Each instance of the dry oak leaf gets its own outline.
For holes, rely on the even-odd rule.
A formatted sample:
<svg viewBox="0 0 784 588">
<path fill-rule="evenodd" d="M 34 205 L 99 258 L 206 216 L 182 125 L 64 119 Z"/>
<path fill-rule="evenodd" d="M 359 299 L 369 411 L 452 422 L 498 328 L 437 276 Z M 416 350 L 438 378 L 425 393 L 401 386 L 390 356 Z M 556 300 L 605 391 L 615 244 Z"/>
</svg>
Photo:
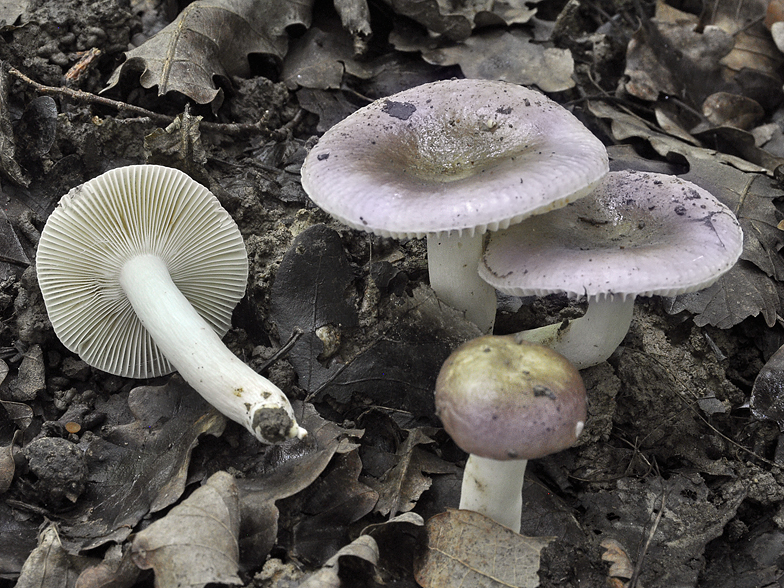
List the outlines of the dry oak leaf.
<svg viewBox="0 0 784 588">
<path fill-rule="evenodd" d="M 540 563 L 540 552 L 555 537 L 528 537 L 520 535 L 482 515 L 471 510 L 450 510 L 429 519 L 426 525 L 428 538 L 428 549 L 415 564 L 415 576 L 417 583 L 424 588 L 438 588 L 446 586 L 469 586 L 473 588 L 536 588 L 539 584 L 538 570 Z"/>
<path fill-rule="evenodd" d="M 267 54 L 281 60 L 288 51 L 288 38 L 286 28 L 295 24 L 309 26 L 312 0 L 197 0 L 187 6 L 175 20 L 140 46 L 126 53 L 126 61 L 115 70 L 108 83 L 107 90 L 117 84 L 124 70 L 142 70 L 140 82 L 144 88 L 158 87 L 158 95 L 162 96 L 171 91 L 180 92 L 200 104 L 212 103 L 216 110 L 222 101 L 222 91 L 213 83 L 215 75 L 229 80 L 233 76 L 245 77 L 251 73 L 247 56 L 251 53 Z"/>
<path fill-rule="evenodd" d="M 487 33 L 475 34 L 458 45 L 423 52 L 423 58 L 429 63 L 441 66 L 459 65 L 466 77 L 494 80 L 499 80 L 522 85 L 535 85 L 545 92 L 559 92 L 574 87 L 575 83 L 571 76 L 574 70 L 574 61 L 569 49 L 548 48 L 533 42 L 532 34 L 519 30 L 506 31 L 494 30 Z"/>
<path fill-rule="evenodd" d="M 218 472 L 213 475 L 185 501 L 175 507 L 164 517 L 137 534 L 132 544 L 133 560 L 142 569 L 154 568 L 156 578 L 156 588 L 169 588 L 202 587 L 209 583 L 243 584 L 237 574 L 239 554 L 238 538 L 239 528 L 239 500 L 237 487 L 232 476 L 225 472 Z"/>
</svg>

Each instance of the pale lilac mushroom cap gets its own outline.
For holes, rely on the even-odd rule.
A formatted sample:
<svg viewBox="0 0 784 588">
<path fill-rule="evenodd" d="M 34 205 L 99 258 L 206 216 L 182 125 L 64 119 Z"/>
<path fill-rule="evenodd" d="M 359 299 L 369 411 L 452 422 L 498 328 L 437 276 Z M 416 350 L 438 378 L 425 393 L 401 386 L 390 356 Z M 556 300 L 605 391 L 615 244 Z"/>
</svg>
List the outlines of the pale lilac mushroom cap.
<svg viewBox="0 0 784 588">
<path fill-rule="evenodd" d="M 635 296 L 669 296 L 696 291 L 710 286 L 734 265 L 742 252 L 743 236 L 739 222 L 732 211 L 701 187 L 675 176 L 631 171 L 610 172 L 591 194 L 561 209 L 524 221 L 492 236 L 478 270 L 481 277 L 503 293 L 521 296 L 565 293 L 571 297 L 587 296 L 589 301 L 588 318 L 597 318 L 591 307 L 605 305 L 608 316 L 617 310 L 620 317 L 614 337 L 622 339 L 628 329 Z M 578 367 L 587 367 L 584 359 L 555 346 Z M 607 343 L 610 354 L 620 341 Z M 525 339 L 541 342 L 540 338 L 521 335 Z"/>
<path fill-rule="evenodd" d="M 531 215 L 557 208 L 588 193 L 608 171 L 608 158 L 603 144 L 571 113 L 539 92 L 507 82 L 467 79 L 432 82 L 378 100 L 357 111 L 328 130 L 310 152 L 302 168 L 302 185 L 312 200 L 325 211 L 353 228 L 395 238 L 410 238 L 445 232 L 485 233 L 507 227 Z"/>
<path fill-rule="evenodd" d="M 346 118 L 327 131 L 307 156 L 302 169 L 302 185 L 313 202 L 340 221 L 356 229 L 394 238 L 428 237 L 428 254 L 432 285 L 438 296 L 471 316 L 470 305 L 449 292 L 458 285 L 442 284 L 441 271 L 464 288 L 476 272 L 481 245 L 464 245 L 487 231 L 501 230 L 532 215 L 558 208 L 587 194 L 608 171 L 608 158 L 603 144 L 567 110 L 537 91 L 500 81 L 457 79 L 422 85 L 376 101 Z M 466 257 L 454 259 L 436 249 L 440 246 L 447 250 L 466 249 Z M 491 326 L 495 311 L 494 291 L 492 298 Z M 477 277 L 475 288 L 486 288 Z M 462 239 L 461 246 L 452 241 Z"/>
</svg>

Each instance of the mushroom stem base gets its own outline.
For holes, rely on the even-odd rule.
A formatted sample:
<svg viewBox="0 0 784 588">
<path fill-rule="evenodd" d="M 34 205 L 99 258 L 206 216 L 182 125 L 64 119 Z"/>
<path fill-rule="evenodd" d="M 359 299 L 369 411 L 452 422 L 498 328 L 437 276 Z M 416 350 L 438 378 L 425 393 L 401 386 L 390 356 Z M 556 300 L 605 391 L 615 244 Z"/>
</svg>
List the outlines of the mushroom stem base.
<svg viewBox="0 0 784 588">
<path fill-rule="evenodd" d="M 522 507 L 522 490 L 527 460 L 514 460 L 502 461 L 485 458 L 471 454 L 467 461 L 464 472 L 461 491 L 460 509 L 471 510 L 484 515 L 518 533 L 521 527 Z"/>
<path fill-rule="evenodd" d="M 156 255 L 145 254 L 131 258 L 124 265 L 120 273 L 120 283 L 140 321 L 162 353 L 192 387 L 208 402 L 227 417 L 243 425 L 260 440 L 267 443 L 277 443 L 291 437 L 303 437 L 306 432 L 297 424 L 288 400 L 279 388 L 253 370 L 232 353 L 213 329 L 198 313 L 174 283 L 164 261 Z"/>
<path fill-rule="evenodd" d="M 439 299 L 448 305 L 465 313 L 467 319 L 477 325 L 484 334 L 492 333 L 497 303 L 495 289 L 479 277 L 478 268 L 485 236 L 481 234 L 459 236 L 455 233 L 427 234 L 427 249 L 430 284 Z"/>
<path fill-rule="evenodd" d="M 544 345 L 553 349 L 565 357 L 577 368 L 582 369 L 596 365 L 608 359 L 621 343 L 629 330 L 632 318 L 635 297 L 605 296 L 589 298 L 587 311 L 583 316 L 567 323 L 558 323 L 514 334 L 516 339 Z"/>
</svg>

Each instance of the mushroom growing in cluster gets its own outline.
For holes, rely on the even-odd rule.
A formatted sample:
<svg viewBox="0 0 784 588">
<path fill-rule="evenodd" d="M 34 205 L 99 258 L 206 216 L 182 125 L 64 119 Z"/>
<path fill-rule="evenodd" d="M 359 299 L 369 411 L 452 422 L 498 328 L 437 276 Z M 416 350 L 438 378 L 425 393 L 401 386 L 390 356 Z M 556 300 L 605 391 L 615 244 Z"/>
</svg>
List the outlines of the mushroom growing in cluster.
<svg viewBox="0 0 784 588">
<path fill-rule="evenodd" d="M 540 458 L 563 450 L 573 445 L 582 431 L 586 417 L 586 392 L 578 371 L 565 358 L 548 347 L 517 340 L 511 336 L 495 336 L 487 335 L 469 341 L 456 349 L 445 361 L 437 379 L 435 397 L 436 411 L 446 430 L 460 448 L 470 454 L 465 467 L 461 491 L 460 508 L 478 512 L 517 532 L 521 529 L 522 489 L 527 460 Z"/>
<path fill-rule="evenodd" d="M 468 79 L 456 79 L 421 85 L 371 103 L 329 129 L 309 153 L 302 168 L 302 186 L 312 200 L 325 211 L 353 228 L 395 238 L 427 237 L 428 265 L 432 288 L 441 300 L 461 311 L 484 332 L 491 332 L 496 310 L 495 290 L 476 275 L 485 232 L 503 229 L 532 215 L 558 208 L 589 193 L 609 169 L 605 146 L 567 110 L 536 91 L 504 82 Z"/>
<path fill-rule="evenodd" d="M 587 296 L 589 306 L 584 316 L 564 324 L 556 324 L 518 333 L 517 338 L 548 345 L 561 353 L 580 369 L 604 362 L 621 343 L 630 326 L 635 297 L 656 295 L 668 296 L 697 291 L 710 286 L 734 265 L 742 252 L 743 236 L 740 225 L 733 212 L 704 189 L 674 176 L 630 171 L 609 172 L 591 194 L 558 210 L 526 220 L 491 237 L 479 268 L 479 276 L 503 293 L 520 296 L 565 293 L 573 298 Z"/>
<path fill-rule="evenodd" d="M 244 294 L 248 271 L 247 254 L 237 225 L 208 190 L 178 170 L 154 165 L 135 165 L 111 170 L 70 191 L 63 197 L 42 231 L 37 254 L 38 280 L 52 325 L 61 342 L 92 366 L 113 374 L 134 378 L 155 377 L 178 370 L 184 379 L 221 413 L 245 427 L 262 442 L 273 443 L 307 434 L 297 423 L 290 404 L 282 391 L 235 356 L 220 340 L 230 326 L 232 310 Z"/>
</svg>

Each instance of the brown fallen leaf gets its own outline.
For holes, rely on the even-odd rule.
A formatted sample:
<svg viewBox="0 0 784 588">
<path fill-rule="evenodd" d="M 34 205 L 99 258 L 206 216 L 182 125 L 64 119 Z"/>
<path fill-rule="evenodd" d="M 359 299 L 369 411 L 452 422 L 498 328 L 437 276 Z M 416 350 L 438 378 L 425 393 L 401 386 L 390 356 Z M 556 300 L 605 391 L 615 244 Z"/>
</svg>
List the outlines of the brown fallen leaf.
<svg viewBox="0 0 784 588">
<path fill-rule="evenodd" d="M 634 572 L 634 568 L 623 546 L 615 539 L 609 538 L 602 541 L 600 545 L 605 551 L 602 555 L 602 561 L 612 562 L 608 572 L 608 580 L 631 579 Z"/>
<path fill-rule="evenodd" d="M 184 489 L 192 450 L 198 443 L 201 434 L 221 435 L 227 421 L 178 376 L 174 375 L 162 386 L 140 386 L 132 389 L 126 401 L 119 393 L 100 405 L 110 421 L 128 423 L 115 426 L 107 425 L 104 434 L 91 440 L 85 453 L 90 474 L 86 489 L 91 495 L 91 501 L 79 501 L 61 523 L 61 534 L 69 549 L 89 549 L 113 541 L 123 541 L 143 516 L 167 508 L 179 499 Z"/>
<path fill-rule="evenodd" d="M 297 588 L 339 588 L 344 585 L 341 580 L 341 566 L 348 567 L 352 570 L 353 586 L 372 586 L 375 566 L 378 560 L 378 548 L 374 539 L 367 535 L 363 535 L 341 549 L 322 566 L 322 568 L 304 580 Z M 364 577 L 364 581 L 359 578 Z"/>
<path fill-rule="evenodd" d="M 202 587 L 209 583 L 243 584 L 237 574 L 239 553 L 238 541 L 239 525 L 239 505 L 238 492 L 232 476 L 225 472 L 218 472 L 212 476 L 186 500 L 172 509 L 168 514 L 136 535 L 132 547 L 132 557 L 137 566 L 143 569 L 154 568 L 157 588 Z"/>
<path fill-rule="evenodd" d="M 534 43 L 532 35 L 519 29 L 509 31 L 497 30 L 486 33 L 476 33 L 458 45 L 423 52 L 423 58 L 430 63 L 442 66 L 459 65 L 466 77 L 505 81 L 516 84 L 535 85 L 545 92 L 559 92 L 574 87 L 575 83 L 571 76 L 574 70 L 574 61 L 569 49 L 547 48 L 540 44 Z"/>
<path fill-rule="evenodd" d="M 374 487 L 379 492 L 379 499 L 374 511 L 391 518 L 401 512 L 407 512 L 413 509 L 418 499 L 431 485 L 431 479 L 424 473 L 459 473 L 459 468 L 424 450 L 420 445 L 434 443 L 427 434 L 435 431 L 431 428 L 418 428 L 410 430 L 405 441 L 398 449 L 396 453 L 397 464 L 385 473 Z"/>
<path fill-rule="evenodd" d="M 722 76 L 722 67 L 718 62 L 733 49 L 733 40 L 731 35 L 714 26 L 698 32 L 698 17 L 675 9 L 661 1 L 656 3 L 656 15 L 637 31 L 628 45 L 625 74 L 630 78 L 625 87 L 630 94 L 645 100 L 656 101 L 661 93 L 681 97 L 696 106 L 700 105 L 706 96 L 718 90 L 725 82 Z"/>
<path fill-rule="evenodd" d="M 38 545 L 30 554 L 24 564 L 16 584 L 16 588 L 58 588 L 62 586 L 72 586 L 82 569 L 92 562 L 90 558 L 69 555 L 61 543 L 57 527 L 54 523 L 49 523 L 42 531 L 39 536 Z"/>
<path fill-rule="evenodd" d="M 133 563 L 130 545 L 126 543 L 125 545 L 113 544 L 106 552 L 102 561 L 85 569 L 79 576 L 73 588 L 131 588 L 137 581 L 142 571 Z"/>
<path fill-rule="evenodd" d="M 246 77 L 250 71 L 248 54 L 255 53 L 270 55 L 279 60 L 285 56 L 288 48 L 287 27 L 297 24 L 309 26 L 312 1 L 282 2 L 278 0 L 197 0 L 187 6 L 175 20 L 140 46 L 126 53 L 126 61 L 115 70 L 108 83 L 106 90 L 115 86 L 125 70 L 141 70 L 140 84 L 145 88 L 158 87 L 158 95 L 162 96 L 171 91 L 180 92 L 200 104 L 212 103 L 216 110 L 222 101 L 222 91 L 215 85 L 213 78 L 218 75 L 228 81 L 233 76 Z"/>
<path fill-rule="evenodd" d="M 378 494 L 370 487 L 358 481 L 362 466 L 357 450 L 351 452 L 335 456 L 323 476 L 314 482 L 303 494 L 302 512 L 304 516 L 293 528 L 294 543 L 291 551 L 299 558 L 318 563 L 323 562 L 335 554 L 340 546 L 345 544 L 349 536 L 349 525 L 371 512 L 378 499 Z"/>
<path fill-rule="evenodd" d="M 469 38 L 474 27 L 492 25 L 506 25 L 527 23 L 534 15 L 537 9 L 528 6 L 541 0 L 519 0 L 464 2 L 454 2 L 450 0 L 386 0 L 397 14 L 406 16 L 424 26 L 432 33 L 443 36 L 454 41 L 461 41 Z"/>
<path fill-rule="evenodd" d="M 780 347 L 767 361 L 758 374 L 754 382 L 749 403 L 752 414 L 756 420 L 774 420 L 779 426 L 780 430 L 784 430 L 784 347 Z"/>
<path fill-rule="evenodd" d="M 532 588 L 539 586 L 538 572 L 541 551 L 554 537 L 528 537 L 520 535 L 482 515 L 471 511 L 450 509 L 445 513 L 432 517 L 427 523 L 428 549 L 415 564 L 415 579 L 424 588 L 441 588 L 447 586 L 466 586 Z"/>
<path fill-rule="evenodd" d="M 240 491 L 241 524 L 240 531 L 240 551 L 241 563 L 245 569 L 260 568 L 264 563 L 278 536 L 279 511 L 276 505 L 276 501 L 289 497 L 304 490 L 312 484 L 329 464 L 335 454 L 341 454 L 353 451 L 357 447 L 353 440 L 363 435 L 361 430 L 348 430 L 320 417 L 313 406 L 295 400 L 292 404 L 299 421 L 309 432 L 307 442 L 295 446 L 281 445 L 268 448 L 265 454 L 265 463 L 270 464 L 260 473 L 247 475 L 236 482 Z"/>
</svg>

